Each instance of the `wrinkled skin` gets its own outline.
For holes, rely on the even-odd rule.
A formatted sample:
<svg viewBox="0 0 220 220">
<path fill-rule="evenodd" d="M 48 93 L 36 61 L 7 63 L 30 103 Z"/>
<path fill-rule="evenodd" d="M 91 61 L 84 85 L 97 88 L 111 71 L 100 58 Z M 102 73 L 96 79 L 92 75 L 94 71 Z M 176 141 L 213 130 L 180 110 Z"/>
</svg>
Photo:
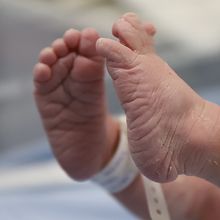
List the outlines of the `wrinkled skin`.
<svg viewBox="0 0 220 220">
<path fill-rule="evenodd" d="M 112 155 L 117 141 L 119 130 L 119 125 L 107 111 L 104 83 L 104 58 L 98 55 L 96 51 L 96 42 L 99 37 L 98 33 L 92 28 L 87 28 L 80 32 L 74 29 L 68 30 L 63 37 L 54 41 L 51 46 L 42 50 L 39 57 L 39 62 L 34 69 L 34 80 L 35 88 L 34 95 L 38 109 L 42 119 L 44 127 L 56 157 L 67 173 L 73 178 L 79 180 L 87 179 L 96 174 L 108 161 Z M 155 28 L 150 24 L 146 23 L 144 26 L 146 35 L 155 35 Z"/>
<path fill-rule="evenodd" d="M 155 52 L 153 44 L 153 37 L 145 33 L 142 23 L 134 13 L 127 13 L 118 20 L 113 26 L 113 34 L 120 40 L 118 42 L 108 39 L 100 39 L 97 43 L 97 51 L 102 55 L 107 58 L 107 67 L 112 78 L 118 95 L 127 117 L 128 131 L 128 137 L 132 156 L 136 164 L 144 175 L 156 181 L 163 182 L 174 180 L 179 174 L 183 174 L 194 169 L 199 170 L 203 165 L 206 155 L 205 149 L 201 147 L 193 147 L 188 144 L 195 125 L 201 116 L 206 105 L 205 101 L 194 92 Z"/>
<path fill-rule="evenodd" d="M 81 32 L 71 29 L 64 34 L 63 38 L 55 41 L 50 47 L 45 49 L 40 53 L 39 62 L 35 67 L 34 72 L 34 82 L 35 88 L 34 95 L 39 112 L 47 135 L 50 142 L 56 158 L 68 175 L 77 180 L 83 180 L 88 179 L 100 171 L 111 158 L 118 138 L 118 123 L 107 113 L 104 86 L 104 58 L 100 56 L 102 51 L 98 48 L 99 55 L 95 49 L 96 42 L 99 37 L 96 31 L 89 28 Z M 187 219 L 210 219 L 204 215 L 210 216 L 213 215 L 213 219 L 219 218 L 217 205 L 218 207 L 220 197 L 218 189 L 209 183 L 202 180 L 188 177 L 184 177 L 170 184 L 164 184 L 163 187 L 173 219 Z M 141 122 L 137 116 L 137 121 L 133 120 L 132 112 L 128 111 L 132 104 L 129 100 L 135 85 L 132 80 L 141 80 L 137 77 L 132 77 L 129 86 L 129 90 L 121 83 L 121 79 L 127 82 L 127 71 L 133 75 L 138 71 L 144 86 L 146 78 L 142 76 L 138 68 L 149 68 L 142 63 L 141 59 L 146 59 L 142 53 L 139 58 L 132 63 L 126 63 L 122 64 L 113 60 L 108 59 L 108 67 L 111 72 L 112 76 L 117 78 L 117 72 L 125 74 L 125 78 L 119 78 L 115 81 L 116 89 L 118 85 L 121 89 L 117 91 L 122 99 L 121 93 L 127 93 L 130 97 L 125 97 L 124 106 L 128 117 L 129 129 L 129 138 L 131 142 L 137 143 L 138 150 L 145 152 L 144 148 L 136 138 L 136 131 L 141 132 L 141 125 L 140 130 L 131 129 Z M 145 32 L 151 54 L 148 59 L 156 59 L 160 60 L 153 52 L 152 41 L 152 37 L 155 33 L 154 27 L 150 25 L 144 25 Z M 149 95 L 147 95 L 149 102 L 153 103 L 153 110 L 148 113 L 145 117 L 152 115 L 152 124 L 157 118 L 153 114 L 156 109 L 156 102 L 152 102 Z M 135 146 L 132 145 L 133 156 L 137 162 L 138 158 L 143 161 L 147 159 L 139 154 L 135 154 Z M 113 28 L 113 32 L 116 36 L 120 36 L 120 25 L 115 24 Z M 121 42 L 125 45 L 129 45 L 130 42 L 120 37 Z M 134 115 L 143 108 L 135 107 Z M 154 65 L 149 66 L 156 73 Z M 153 134 L 151 142 L 155 142 L 155 137 Z M 199 194 L 200 195 L 199 202 L 195 202 Z M 174 73 L 170 76 L 177 78 Z M 126 54 L 126 58 L 131 59 Z M 195 94 L 195 99 L 199 98 Z M 164 123 L 168 122 L 164 118 Z M 162 102 L 162 99 L 157 102 Z M 184 84 L 187 89 L 189 88 Z"/>
<path fill-rule="evenodd" d="M 76 30 L 72 29 L 66 32 L 63 38 L 55 40 L 51 47 L 43 50 L 40 55 L 40 63 L 37 64 L 34 70 L 35 91 L 34 94 L 39 111 L 43 120 L 44 126 L 55 154 L 61 165 L 71 177 L 80 180 L 86 179 L 95 174 L 103 165 L 111 153 L 109 147 L 112 143 L 111 140 L 115 140 L 118 131 L 117 124 L 107 113 L 105 100 L 104 83 L 104 59 L 96 54 L 95 44 L 99 36 L 95 30 L 89 28 L 80 32 Z M 114 132 L 109 133 L 107 127 L 106 123 L 112 128 Z"/>
</svg>

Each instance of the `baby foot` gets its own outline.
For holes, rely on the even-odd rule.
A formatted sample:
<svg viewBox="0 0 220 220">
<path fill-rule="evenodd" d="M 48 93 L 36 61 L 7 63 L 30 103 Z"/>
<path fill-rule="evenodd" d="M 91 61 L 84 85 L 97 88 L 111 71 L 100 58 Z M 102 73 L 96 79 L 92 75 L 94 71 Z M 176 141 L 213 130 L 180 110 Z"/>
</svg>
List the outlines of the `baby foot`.
<svg viewBox="0 0 220 220">
<path fill-rule="evenodd" d="M 174 180 L 180 174 L 187 173 L 188 168 L 198 170 L 197 162 L 203 160 L 206 153 L 204 149 L 194 148 L 188 144 L 191 137 L 192 130 L 204 107 L 204 101 L 182 80 L 177 75 L 155 52 L 153 44 L 153 37 L 145 32 L 142 22 L 132 13 L 127 13 L 118 20 L 113 26 L 113 34 L 118 38 L 120 42 L 102 38 L 98 40 L 96 46 L 98 53 L 107 59 L 107 66 L 114 83 L 117 93 L 127 117 L 128 131 L 128 137 L 132 156 L 138 168 L 142 171 L 144 175 L 156 181 L 163 182 Z"/>
<path fill-rule="evenodd" d="M 86 179 L 100 170 L 111 153 L 109 147 L 116 138 L 118 130 L 116 122 L 107 114 L 106 107 L 104 87 L 104 60 L 96 52 L 95 44 L 99 37 L 96 31 L 92 29 L 86 29 L 80 33 L 79 31 L 72 29 L 66 32 L 63 38 L 55 41 L 52 46 L 43 50 L 40 55 L 39 62 L 34 69 L 35 99 L 47 134 L 54 151 L 55 155 L 62 166 L 70 176 L 76 179 Z M 112 130 L 107 129 L 107 124 Z"/>
<path fill-rule="evenodd" d="M 45 129 L 54 151 L 55 155 L 62 166 L 70 176 L 76 179 L 86 179 L 95 174 L 108 162 L 114 152 L 117 141 L 119 131 L 118 124 L 106 111 L 106 104 L 104 88 L 104 59 L 97 54 L 95 45 L 99 37 L 96 31 L 90 28 L 88 28 L 81 32 L 73 29 L 66 32 L 63 38 L 55 41 L 52 46 L 43 50 L 39 56 L 40 61 L 36 66 L 34 70 L 35 98 Z M 156 31 L 152 24 L 146 23 L 144 27 L 147 34 L 154 35 Z"/>
</svg>

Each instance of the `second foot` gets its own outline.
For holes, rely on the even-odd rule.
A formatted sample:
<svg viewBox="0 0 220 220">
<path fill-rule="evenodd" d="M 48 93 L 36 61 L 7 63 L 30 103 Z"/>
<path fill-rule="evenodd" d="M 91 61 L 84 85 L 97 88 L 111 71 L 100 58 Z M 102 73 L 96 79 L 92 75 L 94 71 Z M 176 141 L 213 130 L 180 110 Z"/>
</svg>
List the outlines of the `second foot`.
<svg viewBox="0 0 220 220">
<path fill-rule="evenodd" d="M 36 66 L 34 70 L 35 98 L 46 132 L 56 157 L 62 166 L 69 175 L 75 179 L 86 179 L 93 175 L 101 169 L 110 155 L 111 140 L 114 140 L 117 132 L 117 125 L 111 117 L 107 115 L 104 85 L 104 59 L 96 53 L 96 42 L 99 37 L 95 30 L 89 28 L 80 32 L 76 30 L 72 29 L 66 32 L 63 38 L 54 41 L 51 47 L 43 50 L 40 55 L 40 61 Z M 110 132 L 108 128 L 110 125 L 114 132 Z"/>
<path fill-rule="evenodd" d="M 128 137 L 132 156 L 136 164 L 144 175 L 156 181 L 163 182 L 174 180 L 179 174 L 186 173 L 188 169 L 198 169 L 195 162 L 201 162 L 205 157 L 206 153 L 204 149 L 200 148 L 194 148 L 189 144 L 195 125 L 199 119 L 205 107 L 205 103 L 203 99 L 198 96 L 155 52 L 153 42 L 153 36 L 146 33 L 143 23 L 138 18 L 134 13 L 127 13 L 118 20 L 113 26 L 113 32 L 120 42 L 103 38 L 98 40 L 96 45 L 98 53 L 107 59 L 107 66 L 114 83 L 117 93 L 127 117 L 128 133 Z"/>
</svg>

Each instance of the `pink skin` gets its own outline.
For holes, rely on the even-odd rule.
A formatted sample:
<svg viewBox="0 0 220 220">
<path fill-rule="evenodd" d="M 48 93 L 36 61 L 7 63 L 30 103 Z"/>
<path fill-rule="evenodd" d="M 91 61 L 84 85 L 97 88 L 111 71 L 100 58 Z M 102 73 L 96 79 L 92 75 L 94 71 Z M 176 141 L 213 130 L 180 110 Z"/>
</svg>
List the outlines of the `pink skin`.
<svg viewBox="0 0 220 220">
<path fill-rule="evenodd" d="M 34 82 L 35 88 L 34 95 L 39 112 L 41 116 L 44 127 L 56 157 L 60 164 L 71 177 L 77 180 L 81 180 L 88 179 L 99 171 L 111 158 L 117 144 L 118 135 L 118 123 L 107 113 L 104 89 L 104 73 L 103 71 L 104 61 L 102 57 L 98 56 L 95 47 L 96 42 L 99 37 L 96 31 L 89 27 L 81 32 L 73 29 L 67 31 L 62 39 L 56 40 L 51 47 L 45 49 L 40 53 L 39 62 L 34 69 Z M 219 195 L 216 188 L 202 180 L 185 177 L 180 181 L 176 181 L 170 184 L 164 184 L 163 187 L 173 219 L 188 219 L 203 219 L 197 216 L 206 214 L 209 216 L 212 209 L 213 219 L 218 219 L 216 204 L 219 204 Z M 153 36 L 156 32 L 154 26 L 145 23 L 144 28 L 148 36 Z M 116 37 L 119 33 L 116 25 L 113 31 Z M 197 203 L 194 202 L 198 195 L 201 195 Z M 126 42 L 121 39 L 121 43 L 128 44 Z M 181 198 L 181 203 L 175 202 Z M 205 203 L 209 200 L 209 206 Z M 207 194 L 199 192 L 209 192 Z M 187 187 L 184 186 L 187 182 Z"/>
<path fill-rule="evenodd" d="M 99 37 L 95 30 L 91 29 L 86 29 L 81 32 L 70 28 L 64 35 L 64 37 L 53 42 L 52 46 L 43 50 L 40 55 L 39 61 L 34 70 L 34 74 L 35 90 L 34 94 L 38 108 L 42 118 L 45 129 L 56 156 L 61 165 L 71 177 L 80 180 L 86 179 L 101 169 L 107 157 L 111 154 L 107 141 L 109 138 L 114 139 L 117 134 L 117 123 L 107 115 L 104 88 L 104 59 L 96 54 L 95 43 Z M 106 123 L 113 127 L 116 132 L 109 134 Z"/>
<path fill-rule="evenodd" d="M 104 58 L 99 56 L 96 52 L 95 44 L 99 36 L 94 29 L 88 28 L 80 32 L 73 29 L 68 30 L 61 39 L 58 39 L 53 42 L 51 47 L 46 48 L 40 53 L 39 62 L 34 69 L 34 79 L 35 89 L 34 96 L 47 134 L 56 156 L 61 165 L 72 178 L 79 180 L 87 179 L 98 172 L 107 162 L 110 159 L 116 145 L 118 133 L 118 124 L 107 112 L 104 87 Z M 147 34 L 151 35 L 155 34 L 155 28 L 150 24 L 145 24 L 145 30 Z"/>
<path fill-rule="evenodd" d="M 153 37 L 145 33 L 142 23 L 134 13 L 127 13 L 118 20 L 113 26 L 113 34 L 118 38 L 120 42 L 102 38 L 97 41 L 96 47 L 99 54 L 106 57 L 108 70 L 112 78 L 118 95 L 127 117 L 128 131 L 128 137 L 132 156 L 136 164 L 145 176 L 159 182 L 166 182 L 176 179 L 179 174 L 191 174 L 191 170 L 195 173 L 200 171 L 207 160 L 208 154 L 202 146 L 192 147 L 189 142 L 193 128 L 201 116 L 207 103 L 193 91 L 155 52 L 153 42 Z"/>
<path fill-rule="evenodd" d="M 211 219 L 215 220 L 220 219 L 219 205 L 220 199 L 220 192 L 219 188 L 208 182 L 202 179 L 195 177 L 190 177 L 182 175 L 178 177 L 174 182 L 162 184 L 167 203 L 170 211 L 171 219 L 180 220 L 211 220 Z"/>
</svg>

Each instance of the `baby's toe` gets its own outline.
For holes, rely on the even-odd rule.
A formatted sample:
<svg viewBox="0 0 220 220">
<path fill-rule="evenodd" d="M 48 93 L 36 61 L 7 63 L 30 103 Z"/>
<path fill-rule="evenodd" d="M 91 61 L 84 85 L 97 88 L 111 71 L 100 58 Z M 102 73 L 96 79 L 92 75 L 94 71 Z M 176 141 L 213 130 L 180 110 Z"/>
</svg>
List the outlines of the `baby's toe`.
<svg viewBox="0 0 220 220">
<path fill-rule="evenodd" d="M 81 34 L 78 30 L 72 29 L 70 29 L 66 31 L 63 37 L 64 41 L 70 50 L 74 50 L 78 49 L 79 44 L 80 40 Z"/>
<path fill-rule="evenodd" d="M 55 62 L 56 64 L 57 58 L 57 56 L 54 51 L 53 48 L 49 47 L 45 48 L 40 52 L 39 58 L 39 62 L 40 62 L 49 66 L 52 66 Z"/>
<path fill-rule="evenodd" d="M 60 39 L 55 40 L 52 44 L 52 47 L 57 57 L 60 57 L 58 58 L 66 56 L 69 52 L 68 48 L 64 40 L 60 38 Z"/>
<path fill-rule="evenodd" d="M 52 73 L 51 69 L 48 65 L 41 63 L 39 63 L 35 65 L 33 72 L 33 77 L 35 89 L 36 93 L 42 94 L 45 93 L 46 90 L 44 85 L 51 79 Z"/>
<path fill-rule="evenodd" d="M 51 76 L 51 71 L 50 66 L 49 68 L 46 64 L 40 63 L 38 63 L 34 68 L 33 72 L 34 76 L 34 81 L 37 83 L 43 83 L 49 80 Z"/>
<path fill-rule="evenodd" d="M 79 53 L 85 56 L 86 57 L 92 57 L 97 56 L 96 47 L 96 43 L 99 38 L 99 34 L 97 33 L 95 29 L 91 28 L 85 28 L 81 33 L 81 38 L 79 48 Z"/>
<path fill-rule="evenodd" d="M 145 27 L 135 14 L 131 13 L 128 13 L 123 16 L 116 22 L 114 23 L 113 28 L 113 34 L 117 37 L 118 37 L 120 41 L 131 49 L 140 53 L 146 53 L 152 51 L 153 45 L 153 40 L 151 35 L 147 33 Z"/>
<path fill-rule="evenodd" d="M 155 35 L 157 31 L 154 25 L 150 23 L 147 22 L 143 24 L 146 31 L 148 35 L 153 36 Z"/>
<path fill-rule="evenodd" d="M 104 76 L 104 58 L 97 53 L 96 47 L 96 43 L 99 38 L 99 36 L 97 32 L 92 28 L 87 28 L 83 30 L 82 30 L 79 44 L 77 52 L 77 56 L 74 63 L 74 68 L 72 72 L 71 71 L 71 76 L 74 80 L 84 82 L 90 82 L 100 80 L 102 80 Z"/>
<path fill-rule="evenodd" d="M 109 39 L 105 38 L 101 38 L 97 41 L 96 46 L 97 52 L 102 56 L 106 58 L 107 60 L 108 67 L 124 68 L 131 67 L 137 56 L 137 54 L 135 53 L 129 48 L 116 41 Z M 111 76 L 115 79 L 116 76 L 112 76 L 115 75 L 111 70 L 110 72 Z"/>
</svg>

